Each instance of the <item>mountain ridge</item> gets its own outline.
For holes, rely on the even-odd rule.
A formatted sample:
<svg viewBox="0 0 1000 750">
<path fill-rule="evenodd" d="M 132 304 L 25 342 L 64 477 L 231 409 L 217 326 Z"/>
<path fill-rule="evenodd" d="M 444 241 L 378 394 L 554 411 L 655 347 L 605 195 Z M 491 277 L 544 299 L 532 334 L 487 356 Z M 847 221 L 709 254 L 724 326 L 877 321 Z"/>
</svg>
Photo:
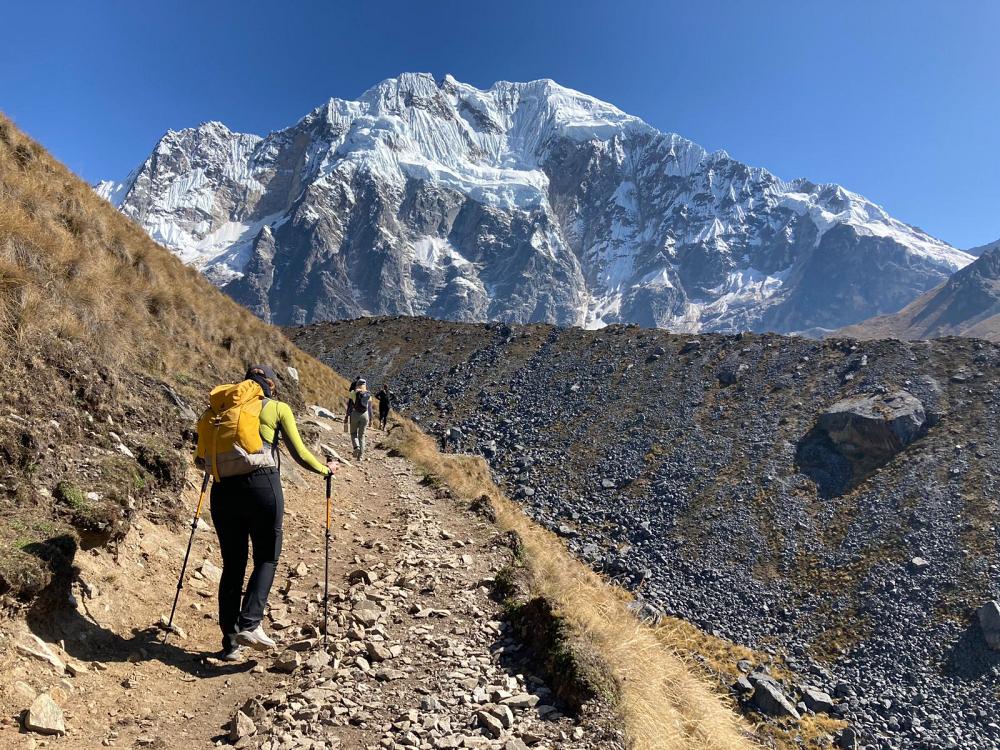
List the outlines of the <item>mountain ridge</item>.
<svg viewBox="0 0 1000 750">
<path fill-rule="evenodd" d="M 665 133 L 607 103 L 545 79 L 525 83 L 499 82 L 482 91 L 448 76 L 405 74 L 376 84 L 354 101 L 331 98 L 288 128 L 263 136 L 235 133 L 216 121 L 164 135 L 150 156 L 123 183 L 101 182 L 97 191 L 263 319 L 286 324 L 373 314 L 422 314 L 457 320 L 505 319 L 597 327 L 613 322 L 631 322 L 683 331 L 796 330 L 837 327 L 898 309 L 972 260 L 971 256 L 891 217 L 884 209 L 839 185 L 780 179 L 762 167 L 751 167 L 673 133 Z"/>
<path fill-rule="evenodd" d="M 1000 241 L 982 246 L 980 256 L 972 263 L 956 272 L 946 281 L 918 298 L 897 313 L 870 319 L 841 330 L 842 334 L 866 339 L 879 338 L 926 339 L 944 336 L 962 336 L 1000 341 Z"/>
</svg>

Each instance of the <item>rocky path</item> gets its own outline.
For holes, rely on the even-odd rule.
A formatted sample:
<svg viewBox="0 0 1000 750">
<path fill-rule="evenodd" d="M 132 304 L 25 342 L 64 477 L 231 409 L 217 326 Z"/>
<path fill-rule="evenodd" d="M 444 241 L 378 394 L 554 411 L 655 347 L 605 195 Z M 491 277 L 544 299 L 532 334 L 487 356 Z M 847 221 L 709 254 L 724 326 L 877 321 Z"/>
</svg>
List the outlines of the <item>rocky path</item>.
<svg viewBox="0 0 1000 750">
<path fill-rule="evenodd" d="M 280 643 L 275 654 L 253 655 L 243 664 L 225 665 L 210 657 L 219 637 L 214 622 L 214 533 L 199 533 L 177 620 L 185 636 L 161 648 L 146 629 L 169 603 L 183 541 L 147 524 L 139 537 L 127 540 L 116 564 L 103 553 L 83 557 L 83 576 L 94 597 L 81 590 L 82 606 L 63 622 L 27 622 L 58 659 L 71 665 L 66 674 L 13 647 L 31 636 L 8 623 L 0 649 L 6 684 L 2 690 L 6 719 L 0 727 L 0 747 L 112 747 L 197 748 L 227 745 L 264 750 L 307 748 L 614 748 L 621 744 L 604 707 L 589 706 L 575 719 L 558 710 L 546 685 L 531 669 L 491 593 L 493 576 L 510 561 L 511 552 L 498 543 L 494 528 L 421 480 L 409 463 L 375 448 L 365 464 L 345 466 L 336 482 L 330 573 L 330 633 L 325 649 L 321 640 L 324 545 L 322 484 L 285 465 L 285 546 L 266 625 Z M 15 717 L 41 694 L 50 694 L 64 711 L 65 737 L 24 733 Z M 337 426 L 317 420 L 324 441 L 346 457 L 348 441 Z"/>
<path fill-rule="evenodd" d="M 235 716 L 232 738 L 238 746 L 275 750 L 334 748 L 495 748 L 518 750 L 529 746 L 572 748 L 611 747 L 599 712 L 579 723 L 554 707 L 551 693 L 520 656 L 521 649 L 490 595 L 494 573 L 510 561 L 510 552 L 496 543 L 492 527 L 470 515 L 458 514 L 454 502 L 421 484 L 406 460 L 379 456 L 363 465 L 357 481 L 361 502 L 344 509 L 350 519 L 345 525 L 355 552 L 352 569 L 341 572 L 332 590 L 329 642 L 324 650 L 318 632 L 308 624 L 275 660 L 277 669 L 296 671 L 272 691 L 247 702 Z M 316 593 L 300 595 L 294 588 L 286 594 L 291 614 L 305 613 L 318 626 L 322 616 Z"/>
</svg>

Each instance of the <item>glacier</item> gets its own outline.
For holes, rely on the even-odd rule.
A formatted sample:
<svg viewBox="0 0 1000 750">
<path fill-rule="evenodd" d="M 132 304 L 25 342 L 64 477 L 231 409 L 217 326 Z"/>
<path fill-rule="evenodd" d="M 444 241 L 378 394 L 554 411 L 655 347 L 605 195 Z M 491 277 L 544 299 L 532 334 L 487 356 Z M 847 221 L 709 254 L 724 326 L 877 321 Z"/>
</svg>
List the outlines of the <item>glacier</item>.
<svg viewBox="0 0 1000 750">
<path fill-rule="evenodd" d="M 890 216 L 884 209 L 839 185 L 785 180 L 647 124 L 609 104 L 551 81 L 498 82 L 483 91 L 449 76 L 407 73 L 379 83 L 354 100 L 330 99 L 290 127 L 264 136 L 233 132 L 218 121 L 164 134 L 147 159 L 124 180 L 101 182 L 95 189 L 182 259 L 267 320 L 283 324 L 380 314 L 426 315 L 457 320 L 542 321 L 593 328 L 615 323 L 635 323 L 684 331 L 775 330 L 785 332 L 835 328 L 900 308 L 973 260 L 972 256 Z"/>
</svg>

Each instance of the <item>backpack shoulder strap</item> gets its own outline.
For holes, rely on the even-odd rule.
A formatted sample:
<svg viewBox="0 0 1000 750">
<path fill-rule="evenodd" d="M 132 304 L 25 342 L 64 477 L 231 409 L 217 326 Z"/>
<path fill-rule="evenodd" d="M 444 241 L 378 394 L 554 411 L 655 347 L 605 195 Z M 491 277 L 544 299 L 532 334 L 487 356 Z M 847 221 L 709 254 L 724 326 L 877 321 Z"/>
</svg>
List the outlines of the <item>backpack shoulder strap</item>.
<svg viewBox="0 0 1000 750">
<path fill-rule="evenodd" d="M 275 458 L 278 470 L 280 471 L 281 465 L 280 443 L 281 433 L 281 423 L 277 413 L 278 407 L 281 402 L 275 399 L 265 397 L 261 411 L 261 415 L 263 418 L 264 409 L 269 409 L 274 412 L 274 432 L 272 444 L 272 452 Z"/>
</svg>

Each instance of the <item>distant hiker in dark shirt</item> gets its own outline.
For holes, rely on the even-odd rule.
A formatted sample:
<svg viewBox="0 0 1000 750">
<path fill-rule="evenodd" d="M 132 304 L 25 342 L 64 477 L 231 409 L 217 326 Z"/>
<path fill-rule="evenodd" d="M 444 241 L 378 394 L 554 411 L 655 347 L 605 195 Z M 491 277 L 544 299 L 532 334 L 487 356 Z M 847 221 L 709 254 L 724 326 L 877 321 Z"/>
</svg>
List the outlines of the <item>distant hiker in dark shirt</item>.
<svg viewBox="0 0 1000 750">
<path fill-rule="evenodd" d="M 384 431 L 386 427 L 387 422 L 392 402 L 395 400 L 395 395 L 386 384 L 383 384 L 376 395 L 379 405 L 379 413 L 380 429 Z"/>
<path fill-rule="evenodd" d="M 345 421 L 349 426 L 355 458 L 359 461 L 365 461 L 366 438 L 365 434 L 369 425 L 373 420 L 372 399 L 365 379 L 359 377 L 354 384 L 354 388 L 349 392 Z"/>
</svg>

